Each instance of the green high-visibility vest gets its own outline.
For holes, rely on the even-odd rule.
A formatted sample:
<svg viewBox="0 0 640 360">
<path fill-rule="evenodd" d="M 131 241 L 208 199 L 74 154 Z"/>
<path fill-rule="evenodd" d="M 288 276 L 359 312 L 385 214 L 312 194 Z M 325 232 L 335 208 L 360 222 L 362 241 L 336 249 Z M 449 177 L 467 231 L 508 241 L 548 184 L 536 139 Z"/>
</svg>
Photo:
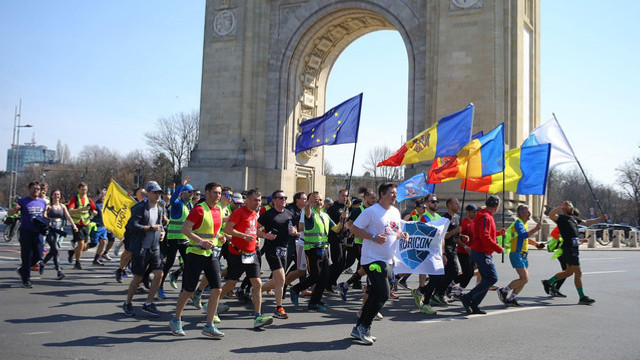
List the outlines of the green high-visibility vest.
<svg viewBox="0 0 640 360">
<path fill-rule="evenodd" d="M 317 213 L 311 209 L 314 223 L 313 229 L 307 230 L 305 226 L 304 235 L 304 250 L 308 250 L 314 248 L 320 248 L 327 247 L 328 237 L 330 226 L 330 220 L 329 216 L 325 213 L 321 212 Z"/>
<path fill-rule="evenodd" d="M 441 217 L 438 213 L 434 213 L 436 214 L 432 216 L 429 212 L 425 212 L 423 216 L 425 216 L 429 219 L 429 223 L 430 222 L 440 219 Z"/>
<path fill-rule="evenodd" d="M 188 216 L 189 212 L 188 206 L 182 201 L 182 208 L 181 217 L 176 219 L 177 218 L 171 218 L 168 225 L 167 230 L 167 239 L 174 239 L 187 240 L 188 238 L 181 232 L 181 228 Z"/>
<path fill-rule="evenodd" d="M 221 247 L 222 243 L 218 239 L 215 231 L 214 224 L 211 214 L 211 210 L 205 201 L 195 206 L 201 206 L 203 209 L 203 217 L 202 222 L 199 228 L 193 230 L 194 233 L 204 240 L 213 242 L 214 247 Z M 207 250 L 199 247 L 199 243 L 189 238 L 189 246 L 186 251 L 188 253 L 192 253 L 204 256 L 211 256 L 213 252 L 211 249 Z"/>
<path fill-rule="evenodd" d="M 89 210 L 84 210 L 79 213 L 74 214 L 70 214 L 73 221 L 76 225 L 80 223 L 81 222 L 85 225 L 89 225 L 90 221 L 90 217 Z M 90 204 L 90 199 L 86 196 L 84 196 L 85 204 L 84 202 L 85 205 L 82 204 L 80 195 L 76 195 L 76 209 L 78 209 L 82 207 Z"/>
<path fill-rule="evenodd" d="M 357 244 L 363 244 L 363 240 L 361 238 L 355 237 L 354 239 L 354 243 Z M 360 205 L 359 208 L 361 211 L 360 215 L 357 216 L 360 216 L 364 210 L 365 209 L 363 205 Z"/>
<path fill-rule="evenodd" d="M 411 221 L 419 221 L 420 217 L 420 215 L 419 215 L 415 214 L 417 215 L 412 215 L 411 217 Z"/>
</svg>

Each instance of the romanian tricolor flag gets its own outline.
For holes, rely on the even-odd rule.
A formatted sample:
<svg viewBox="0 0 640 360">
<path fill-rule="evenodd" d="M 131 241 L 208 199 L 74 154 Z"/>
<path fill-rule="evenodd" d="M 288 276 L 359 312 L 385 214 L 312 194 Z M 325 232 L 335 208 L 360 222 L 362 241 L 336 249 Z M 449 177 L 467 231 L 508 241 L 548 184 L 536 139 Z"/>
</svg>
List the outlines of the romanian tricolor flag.
<svg viewBox="0 0 640 360">
<path fill-rule="evenodd" d="M 464 178 L 478 178 L 504 171 L 504 122 L 487 134 L 472 140 L 460 150 L 456 156 L 448 159 L 438 159 L 434 161 L 428 175 L 427 180 L 430 183 L 437 183 Z"/>
<path fill-rule="evenodd" d="M 432 160 L 438 157 L 455 156 L 462 147 L 469 142 L 473 121 L 473 104 L 469 104 L 466 108 L 460 111 L 444 117 L 431 127 L 418 135 L 406 143 L 389 158 L 377 164 L 377 166 L 398 166 L 412 164 Z"/>
<path fill-rule="evenodd" d="M 503 191 L 503 174 L 505 175 L 504 184 L 504 190 L 524 195 L 545 195 L 551 151 L 551 144 L 540 144 L 542 145 L 526 146 L 510 150 L 505 153 L 505 171 L 484 177 L 475 179 L 470 179 L 466 180 L 466 189 L 474 192 L 493 193 L 497 193 Z M 465 182 L 463 179 L 462 190 L 465 186 Z"/>
</svg>

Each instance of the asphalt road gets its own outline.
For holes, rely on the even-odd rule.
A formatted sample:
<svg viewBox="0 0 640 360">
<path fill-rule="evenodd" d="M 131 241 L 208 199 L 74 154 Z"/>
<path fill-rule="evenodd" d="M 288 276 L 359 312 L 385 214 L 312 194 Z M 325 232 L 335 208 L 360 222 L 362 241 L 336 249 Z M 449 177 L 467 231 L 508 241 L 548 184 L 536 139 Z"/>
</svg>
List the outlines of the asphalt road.
<svg viewBox="0 0 640 360">
<path fill-rule="evenodd" d="M 578 297 L 571 279 L 563 286 L 567 299 L 551 298 L 544 294 L 539 280 L 549 277 L 560 269 L 547 252 L 537 251 L 530 254 L 531 280 L 518 298 L 524 307 L 506 309 L 498 300 L 495 292 L 489 292 L 482 306 L 489 314 L 467 316 L 458 302 L 439 310 L 438 315 L 428 316 L 418 312 L 408 291 L 400 290 L 401 299 L 389 301 L 383 310 L 384 320 L 374 322 L 371 333 L 379 339 L 373 346 L 365 346 L 351 339 L 349 333 L 355 322 L 361 298 L 361 291 L 352 291 L 346 303 L 337 295 L 326 295 L 327 313 L 308 313 L 305 305 L 295 308 L 287 298 L 284 305 L 291 317 L 286 320 L 275 319 L 274 324 L 261 331 L 252 330 L 251 308 L 234 300 L 223 300 L 231 305 L 231 311 L 221 316 L 220 328 L 227 336 L 221 340 L 207 339 L 200 334 L 204 319 L 203 311 L 188 307 L 183 318 L 187 337 L 178 338 L 171 335 L 168 324 L 178 293 L 167 285 L 168 299 L 156 302 L 162 314 L 159 318 L 150 318 L 139 311 L 145 295 L 134 296 L 134 306 L 138 314 L 132 318 L 126 318 L 120 309 L 129 280 L 121 285 L 114 280 L 115 260 L 104 267 L 91 266 L 92 254 L 86 254 L 83 270 L 75 270 L 62 258 L 67 277 L 59 282 L 50 266 L 41 277 L 36 271 L 32 277 L 33 289 L 23 289 L 15 271 L 19 264 L 19 243 L 14 241 L 0 244 L 0 300 L 3 308 L 0 317 L 0 359 L 72 358 L 89 359 L 186 359 L 197 358 L 220 359 L 241 358 L 264 359 L 300 358 L 309 359 L 406 359 L 427 358 L 450 359 L 640 359 L 640 252 L 624 250 L 610 251 L 582 251 L 581 258 L 584 273 L 583 280 L 586 294 L 598 301 L 592 306 L 577 305 Z M 498 263 L 499 285 L 504 286 L 517 275 L 508 263 L 499 264 L 499 256 L 494 256 Z M 264 296 L 263 313 L 273 312 L 274 296 Z M 417 276 L 412 276 L 408 283 L 417 286 Z"/>
</svg>

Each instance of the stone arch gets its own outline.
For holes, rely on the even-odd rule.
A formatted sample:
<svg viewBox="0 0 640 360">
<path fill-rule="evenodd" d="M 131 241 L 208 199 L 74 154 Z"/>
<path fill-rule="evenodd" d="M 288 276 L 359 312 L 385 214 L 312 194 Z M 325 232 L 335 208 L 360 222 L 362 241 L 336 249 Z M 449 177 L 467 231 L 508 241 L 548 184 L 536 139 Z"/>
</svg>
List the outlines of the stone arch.
<svg viewBox="0 0 640 360">
<path fill-rule="evenodd" d="M 333 65 L 344 49 L 359 37 L 375 31 L 384 30 L 395 30 L 399 32 L 406 47 L 409 65 L 408 112 L 408 132 L 411 133 L 415 122 L 424 123 L 424 116 L 416 118 L 414 102 L 417 96 L 424 96 L 423 92 L 416 94 L 415 80 L 425 73 L 416 69 L 416 47 L 424 52 L 424 44 L 417 46 L 424 37 L 420 35 L 420 20 L 409 5 L 403 2 L 394 2 L 395 6 L 387 7 L 375 1 L 345 1 L 325 5 L 307 14 L 291 34 L 278 30 L 280 37 L 288 40 L 281 43 L 279 47 L 273 47 L 269 58 L 277 60 L 272 63 L 274 72 L 286 75 L 276 79 L 278 91 L 273 93 L 273 101 L 278 104 L 269 118 L 277 121 L 273 128 L 280 131 L 266 136 L 275 136 L 278 157 L 273 159 L 274 168 L 289 170 L 309 176 L 313 169 L 322 169 L 323 157 L 323 148 L 314 149 L 296 156 L 294 152 L 295 139 L 299 132 L 299 122 L 321 115 L 327 109 L 325 101 L 327 80 Z M 297 8 L 296 13 L 304 12 L 303 9 Z M 424 70 L 424 61 L 418 61 Z M 325 174 L 313 174 L 313 178 Z"/>
</svg>

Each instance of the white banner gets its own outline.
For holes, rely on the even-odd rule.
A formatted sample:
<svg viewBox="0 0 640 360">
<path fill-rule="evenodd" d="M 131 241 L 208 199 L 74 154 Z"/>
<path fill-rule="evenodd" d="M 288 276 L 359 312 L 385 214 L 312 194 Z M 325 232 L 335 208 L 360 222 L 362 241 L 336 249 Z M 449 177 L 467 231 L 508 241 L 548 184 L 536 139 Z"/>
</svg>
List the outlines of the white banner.
<svg viewBox="0 0 640 360">
<path fill-rule="evenodd" d="M 406 242 L 401 239 L 397 240 L 398 248 L 394 260 L 394 274 L 401 274 L 409 273 L 416 274 L 426 274 L 439 275 L 444 274 L 444 267 L 442 259 L 442 248 L 445 235 L 450 222 L 448 218 L 443 218 L 429 223 L 417 222 L 405 222 L 403 225 L 403 231 L 409 233 L 409 241 Z"/>
</svg>

